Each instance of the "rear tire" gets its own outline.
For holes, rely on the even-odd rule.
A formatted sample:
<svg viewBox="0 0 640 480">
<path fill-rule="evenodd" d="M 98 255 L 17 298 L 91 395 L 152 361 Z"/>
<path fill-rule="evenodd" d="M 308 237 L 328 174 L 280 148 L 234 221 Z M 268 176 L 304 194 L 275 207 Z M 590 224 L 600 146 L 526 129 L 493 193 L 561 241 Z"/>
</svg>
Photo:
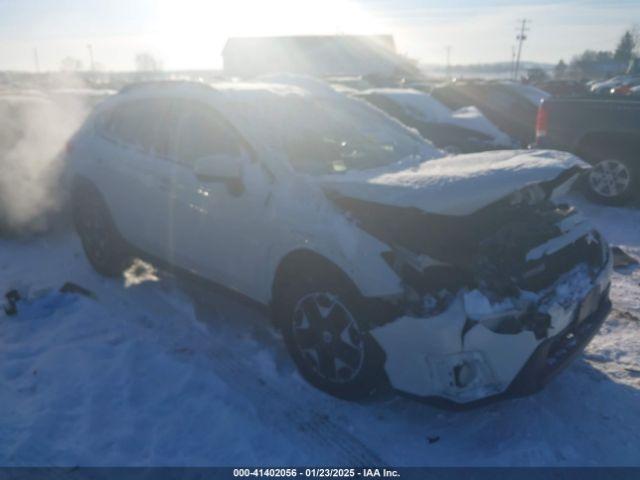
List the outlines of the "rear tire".
<svg viewBox="0 0 640 480">
<path fill-rule="evenodd" d="M 364 320 L 366 316 L 366 303 L 349 280 L 333 271 L 329 270 L 322 273 L 288 282 L 275 304 L 276 322 L 282 329 L 286 346 L 300 373 L 309 383 L 331 395 L 345 400 L 361 400 L 371 395 L 377 388 L 385 385 L 386 379 L 383 368 L 384 352 L 368 332 Z"/>
<path fill-rule="evenodd" d="M 632 197 L 638 184 L 638 175 L 628 160 L 615 156 L 616 157 L 602 159 L 594 163 L 593 168 L 586 174 L 586 183 L 587 191 L 591 199 L 599 203 L 607 205 L 622 205 L 628 202 Z"/>
<path fill-rule="evenodd" d="M 99 274 L 109 277 L 116 277 L 121 275 L 131 262 L 130 249 L 117 230 L 107 207 L 99 193 L 94 188 L 84 186 L 75 191 L 73 197 L 73 217 L 76 230 L 80 237 L 84 252 L 91 265 Z"/>
</svg>

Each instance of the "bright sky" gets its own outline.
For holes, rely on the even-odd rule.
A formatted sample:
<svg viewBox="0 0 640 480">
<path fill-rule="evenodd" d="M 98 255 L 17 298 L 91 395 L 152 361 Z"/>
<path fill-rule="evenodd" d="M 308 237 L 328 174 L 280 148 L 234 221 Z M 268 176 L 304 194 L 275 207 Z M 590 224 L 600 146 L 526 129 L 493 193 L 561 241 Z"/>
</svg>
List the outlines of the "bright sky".
<svg viewBox="0 0 640 480">
<path fill-rule="evenodd" d="M 133 69 L 135 53 L 151 52 L 163 61 L 165 69 L 204 69 L 221 67 L 221 50 L 227 37 L 259 35 L 392 33 L 400 51 L 427 63 L 445 63 L 445 46 L 451 46 L 451 63 L 479 63 L 509 60 L 515 40 L 517 19 L 526 18 L 532 21 L 529 37 L 524 46 L 523 60 L 556 62 L 561 58 L 567 59 L 585 49 L 612 49 L 620 36 L 635 20 L 640 22 L 640 0 L 296 0 L 0 0 L 0 69 L 35 70 L 34 49 L 38 52 L 41 70 L 58 70 L 63 57 L 73 56 L 89 66 L 89 44 L 94 52 L 95 62 L 108 69 L 121 70 Z"/>
</svg>

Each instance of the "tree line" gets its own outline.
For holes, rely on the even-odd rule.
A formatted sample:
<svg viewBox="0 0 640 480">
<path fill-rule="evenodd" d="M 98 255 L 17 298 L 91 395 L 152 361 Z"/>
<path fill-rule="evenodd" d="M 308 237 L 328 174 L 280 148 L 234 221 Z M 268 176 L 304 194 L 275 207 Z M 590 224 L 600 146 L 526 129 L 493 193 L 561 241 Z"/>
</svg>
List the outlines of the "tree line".
<svg viewBox="0 0 640 480">
<path fill-rule="evenodd" d="M 614 50 L 587 50 L 580 54 L 573 57 L 567 65 L 564 60 L 560 60 L 553 70 L 554 77 L 558 79 L 589 79 L 610 77 L 633 69 L 632 65 L 640 56 L 640 27 L 636 25 L 625 31 L 619 40 Z M 640 71 L 628 73 L 640 74 Z"/>
</svg>

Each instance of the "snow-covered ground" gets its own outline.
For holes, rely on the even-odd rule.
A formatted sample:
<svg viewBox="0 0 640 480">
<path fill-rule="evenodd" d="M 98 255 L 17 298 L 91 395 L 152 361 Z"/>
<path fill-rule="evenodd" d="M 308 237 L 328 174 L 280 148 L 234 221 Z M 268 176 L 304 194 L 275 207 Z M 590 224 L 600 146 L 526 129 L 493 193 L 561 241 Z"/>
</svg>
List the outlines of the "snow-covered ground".
<svg viewBox="0 0 640 480">
<path fill-rule="evenodd" d="M 192 282 L 149 274 L 117 281 L 100 278 L 87 264 L 77 238 L 69 228 L 61 227 L 42 237 L 0 240 L 0 294 L 15 288 L 24 296 L 14 317 L 0 312 L 0 465 L 287 465 L 291 464 L 491 465 L 640 465 L 640 268 L 614 274 L 612 292 L 615 309 L 584 355 L 538 394 L 460 413 L 444 411 L 394 395 L 358 405 L 333 399 L 307 385 L 296 372 L 280 340 L 261 313 Z M 640 256 L 640 210 L 598 207 L 578 199 L 582 209 L 592 218 L 613 244 L 620 245 L 633 255 Z M 95 292 L 95 298 L 58 291 L 65 282 L 73 282 Z"/>
</svg>

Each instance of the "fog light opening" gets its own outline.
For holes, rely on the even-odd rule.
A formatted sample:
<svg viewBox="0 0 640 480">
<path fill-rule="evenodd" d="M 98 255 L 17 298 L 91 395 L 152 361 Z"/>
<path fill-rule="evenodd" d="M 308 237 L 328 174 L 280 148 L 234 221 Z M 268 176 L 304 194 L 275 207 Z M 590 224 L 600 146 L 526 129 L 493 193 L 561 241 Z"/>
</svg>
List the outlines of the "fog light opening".
<svg viewBox="0 0 640 480">
<path fill-rule="evenodd" d="M 473 365 L 466 362 L 463 362 L 459 364 L 454 366 L 453 371 L 454 382 L 457 388 L 464 388 L 472 383 L 476 376 L 476 370 Z"/>
</svg>

